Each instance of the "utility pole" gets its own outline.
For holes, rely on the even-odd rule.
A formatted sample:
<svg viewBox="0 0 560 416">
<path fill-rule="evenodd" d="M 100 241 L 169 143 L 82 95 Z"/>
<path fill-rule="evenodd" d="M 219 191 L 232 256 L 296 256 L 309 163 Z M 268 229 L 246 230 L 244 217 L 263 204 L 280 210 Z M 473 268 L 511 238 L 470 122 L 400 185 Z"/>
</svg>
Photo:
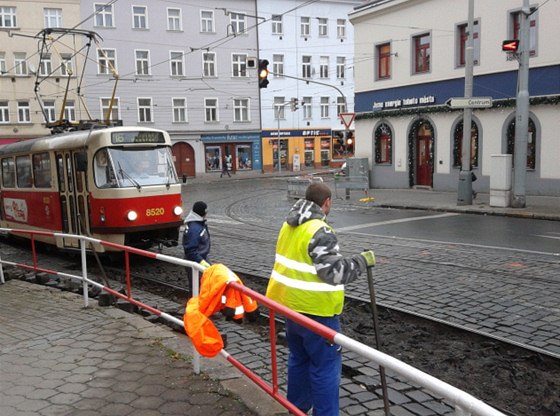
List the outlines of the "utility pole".
<svg viewBox="0 0 560 416">
<path fill-rule="evenodd" d="M 472 205 L 472 183 L 471 160 L 471 137 L 472 107 L 464 107 L 461 158 L 461 170 L 459 174 L 458 193 L 457 205 Z M 469 0 L 468 9 L 468 19 L 467 30 L 468 34 L 465 55 L 465 77 L 464 98 L 472 98 L 473 90 L 473 72 L 474 50 L 474 38 L 473 34 L 474 22 L 474 0 Z"/>
<path fill-rule="evenodd" d="M 530 19 L 531 11 L 529 5 L 529 0 L 523 0 L 523 4 L 522 9 L 519 15 L 520 21 L 520 43 L 519 47 L 520 51 L 518 57 L 519 64 L 518 79 L 518 88 L 516 102 L 515 136 L 514 149 L 514 170 L 513 185 L 512 208 L 524 208 L 526 205 L 526 178 L 527 156 L 528 130 L 529 106 L 529 93 L 528 89 L 529 69 L 530 39 Z"/>
</svg>

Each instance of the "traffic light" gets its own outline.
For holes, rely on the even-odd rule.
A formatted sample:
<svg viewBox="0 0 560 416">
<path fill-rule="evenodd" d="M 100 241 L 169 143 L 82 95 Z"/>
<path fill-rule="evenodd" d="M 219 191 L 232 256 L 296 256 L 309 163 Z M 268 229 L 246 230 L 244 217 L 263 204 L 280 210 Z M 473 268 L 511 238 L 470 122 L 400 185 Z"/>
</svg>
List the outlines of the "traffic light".
<svg viewBox="0 0 560 416">
<path fill-rule="evenodd" d="M 298 99 L 297 97 L 293 97 L 290 102 L 291 106 L 291 110 L 292 112 L 297 110 L 299 108 L 298 106 L 299 104 Z"/>
<path fill-rule="evenodd" d="M 519 47 L 519 40 L 517 39 L 510 39 L 512 40 L 507 40 L 503 41 L 502 46 L 502 51 L 509 52 L 517 52 L 517 51 Z"/>
<path fill-rule="evenodd" d="M 263 60 L 259 60 L 258 76 L 259 80 L 259 88 L 266 88 L 269 83 L 268 79 L 267 79 L 269 72 L 267 68 L 269 61 L 265 59 Z"/>
</svg>

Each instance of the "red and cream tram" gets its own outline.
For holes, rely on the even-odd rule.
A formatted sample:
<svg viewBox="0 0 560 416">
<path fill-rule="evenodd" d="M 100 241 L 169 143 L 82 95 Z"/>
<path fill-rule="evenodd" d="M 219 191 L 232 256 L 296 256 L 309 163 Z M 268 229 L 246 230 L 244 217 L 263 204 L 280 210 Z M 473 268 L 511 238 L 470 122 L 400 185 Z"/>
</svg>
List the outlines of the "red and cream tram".
<svg viewBox="0 0 560 416">
<path fill-rule="evenodd" d="M 156 244 L 177 245 L 179 229 L 182 219 L 181 186 L 177 178 L 172 158 L 170 137 L 166 131 L 137 127 L 108 127 L 99 129 L 81 130 L 18 142 L 0 147 L 1 184 L 0 193 L 0 226 L 4 228 L 24 229 L 79 234 L 116 243 L 142 248 L 148 248 Z M 68 249 L 77 248 L 79 243 L 74 239 L 60 239 L 55 242 L 43 236 L 37 239 Z M 95 248 L 104 251 L 103 246 Z"/>
</svg>

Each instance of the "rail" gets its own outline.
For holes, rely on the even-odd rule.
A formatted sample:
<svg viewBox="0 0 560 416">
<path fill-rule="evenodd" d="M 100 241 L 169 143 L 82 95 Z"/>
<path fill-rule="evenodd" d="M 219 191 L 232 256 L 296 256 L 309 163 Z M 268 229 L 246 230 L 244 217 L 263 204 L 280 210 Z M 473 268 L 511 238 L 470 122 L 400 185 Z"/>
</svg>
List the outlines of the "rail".
<svg viewBox="0 0 560 416">
<path fill-rule="evenodd" d="M 88 284 L 95 286 L 108 293 L 175 324 L 184 327 L 183 321 L 132 298 L 132 288 L 130 280 L 130 266 L 129 257 L 131 253 L 193 269 L 193 294 L 199 294 L 199 279 L 204 267 L 197 263 L 169 256 L 104 241 L 84 236 L 47 232 L 0 228 L 0 233 L 29 234 L 31 239 L 33 266 L 3 260 L 0 252 L 0 283 L 5 283 L 3 269 L 4 264 L 35 271 L 48 273 L 82 281 L 83 287 L 84 306 L 89 307 Z M 504 414 L 469 394 L 382 352 L 356 341 L 278 303 L 247 287 L 231 281 L 230 287 L 251 297 L 269 309 L 269 334 L 271 350 L 271 384 L 261 378 L 225 350 L 219 352 L 227 361 L 293 414 L 302 416 L 306 415 L 279 393 L 276 345 L 276 331 L 275 318 L 277 313 L 282 315 L 315 332 L 330 342 L 335 343 L 368 359 L 379 365 L 436 394 L 454 405 L 456 416 L 505 416 Z M 123 250 L 125 256 L 126 294 L 122 294 L 87 277 L 86 243 L 94 243 Z M 80 242 L 82 272 L 81 276 L 38 267 L 35 239 L 36 235 L 49 236 L 57 238 L 77 238 Z M 195 352 L 193 363 L 194 371 L 200 373 L 200 356 Z"/>
</svg>

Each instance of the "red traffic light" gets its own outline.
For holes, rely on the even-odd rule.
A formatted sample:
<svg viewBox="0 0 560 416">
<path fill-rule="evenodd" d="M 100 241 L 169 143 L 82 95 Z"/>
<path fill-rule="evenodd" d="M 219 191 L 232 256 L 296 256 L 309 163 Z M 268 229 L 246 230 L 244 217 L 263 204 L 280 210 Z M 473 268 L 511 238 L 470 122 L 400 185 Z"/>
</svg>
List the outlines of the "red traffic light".
<svg viewBox="0 0 560 416">
<path fill-rule="evenodd" d="M 519 40 L 515 39 L 511 40 L 507 40 L 503 41 L 502 46 L 502 50 L 508 52 L 515 52 L 518 50 L 519 46 Z"/>
</svg>

